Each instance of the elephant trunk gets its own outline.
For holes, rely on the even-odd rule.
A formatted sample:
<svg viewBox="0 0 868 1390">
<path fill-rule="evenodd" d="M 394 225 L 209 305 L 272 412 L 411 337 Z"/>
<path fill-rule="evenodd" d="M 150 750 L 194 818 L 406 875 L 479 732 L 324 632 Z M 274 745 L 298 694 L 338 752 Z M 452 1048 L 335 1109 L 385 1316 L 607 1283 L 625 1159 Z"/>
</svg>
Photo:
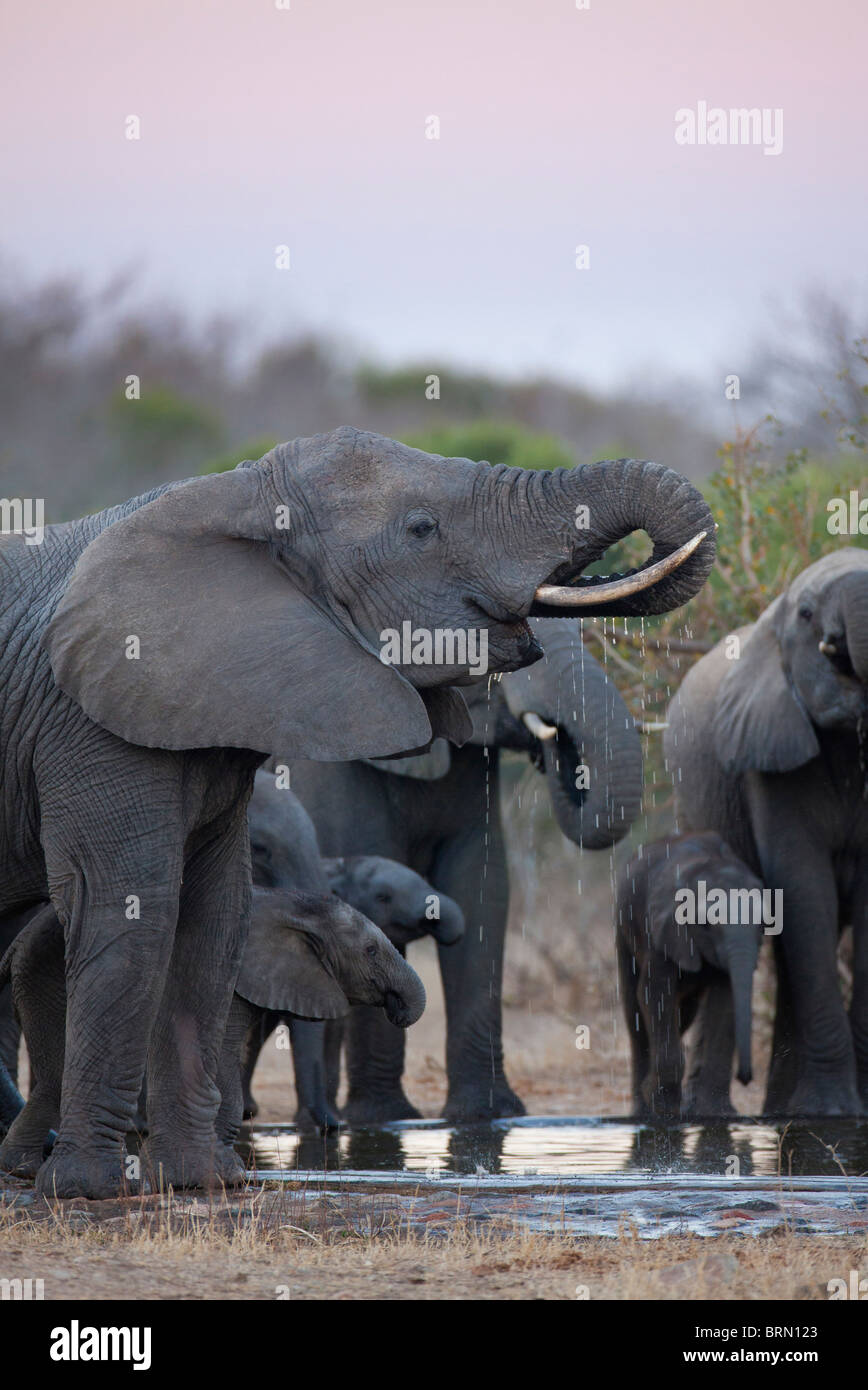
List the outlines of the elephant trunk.
<svg viewBox="0 0 868 1390">
<path fill-rule="evenodd" d="M 751 1048 L 752 1044 L 752 987 L 756 956 L 755 944 L 747 942 L 730 952 L 729 971 L 733 994 L 737 1074 L 738 1081 L 746 1085 L 752 1080 Z M 745 928 L 740 928 L 745 934 L 749 935 Z"/>
<path fill-rule="evenodd" d="M 530 612 L 536 616 L 563 617 L 570 615 L 640 616 L 669 611 L 687 602 L 702 587 L 714 561 L 714 520 L 701 494 L 685 478 L 658 464 L 633 460 L 618 460 L 549 471 L 514 470 L 500 466 L 490 469 L 490 500 L 500 516 L 514 521 L 508 552 L 519 566 L 533 563 L 536 574 L 548 574 L 544 584 L 538 582 Z M 652 554 L 644 564 L 624 575 L 580 578 L 583 570 L 602 556 L 606 549 L 637 529 L 646 531 L 653 544 Z"/>
<path fill-rule="evenodd" d="M 863 570 L 848 575 L 842 582 L 841 598 L 847 650 L 856 675 L 863 684 L 868 685 L 868 574 Z"/>
<path fill-rule="evenodd" d="M 384 993 L 384 1006 L 387 1017 L 393 1025 L 403 1028 L 409 1027 L 419 1019 L 424 1011 L 426 1003 L 426 992 L 421 980 L 414 970 L 410 967 L 399 953 L 394 951 L 400 963 L 396 967 Z"/>
<path fill-rule="evenodd" d="M 432 923 L 424 917 L 420 920 L 423 927 L 427 929 L 436 941 L 441 945 L 451 945 L 458 941 L 464 935 L 465 925 L 464 916 L 462 910 L 454 900 L 443 895 L 439 895 L 439 918 Z"/>
<path fill-rule="evenodd" d="M 642 793 L 642 752 L 634 721 L 618 691 L 583 644 L 578 624 L 534 619 L 531 625 L 545 652 L 544 659 L 529 668 L 503 677 L 503 688 L 511 713 L 522 720 L 526 728 L 539 742 L 554 815 L 564 836 L 587 849 L 607 848 L 622 838 L 640 813 Z"/>
</svg>

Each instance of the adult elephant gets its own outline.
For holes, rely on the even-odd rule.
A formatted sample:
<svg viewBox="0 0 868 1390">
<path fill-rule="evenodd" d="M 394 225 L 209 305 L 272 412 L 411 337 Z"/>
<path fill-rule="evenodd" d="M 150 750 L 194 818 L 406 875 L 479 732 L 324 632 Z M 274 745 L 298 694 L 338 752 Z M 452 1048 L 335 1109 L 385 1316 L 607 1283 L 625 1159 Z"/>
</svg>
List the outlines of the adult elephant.
<svg viewBox="0 0 868 1390">
<path fill-rule="evenodd" d="M 771 1114 L 858 1114 L 868 1099 L 868 777 L 866 773 L 866 718 L 868 714 L 868 551 L 847 547 L 809 566 L 753 625 L 722 641 L 690 671 L 671 705 L 664 749 L 673 774 L 680 829 L 716 829 L 771 889 L 783 890 L 783 926 L 776 943 L 778 998 L 771 1067 L 765 1105 Z M 849 1022 L 838 981 L 837 946 L 840 928 L 850 923 L 854 930 L 854 987 Z"/>
<path fill-rule="evenodd" d="M 461 751 L 440 743 L 425 757 L 403 761 L 394 772 L 389 763 L 291 764 L 291 785 L 314 821 L 324 854 L 380 853 L 403 861 L 460 904 L 467 924 L 463 941 L 438 950 L 447 1016 L 446 1050 L 448 1091 L 443 1115 L 452 1121 L 470 1121 L 524 1113 L 524 1106 L 507 1081 L 503 1059 L 501 986 L 508 903 L 507 855 L 499 805 L 500 751 L 525 753 L 544 771 L 552 809 L 562 832 L 575 844 L 598 850 L 612 845 L 625 834 L 641 809 L 642 757 L 635 724 L 617 690 L 583 644 L 578 624 L 535 618 L 530 625 L 546 656 L 533 666 L 466 693 L 474 730 Z M 415 1117 L 419 1114 L 403 1091 L 405 1036 L 370 1008 L 355 1009 L 345 1023 L 348 1087 L 344 1118 L 354 1124 Z M 335 1048 L 328 1046 L 330 1099 L 334 1102 L 338 1081 Z"/>
<path fill-rule="evenodd" d="M 240 1162 L 216 1137 L 216 1062 L 245 936 L 251 894 L 246 809 L 256 767 L 269 752 L 323 760 L 419 752 L 438 734 L 462 744 L 471 728 L 461 696 L 447 687 L 470 680 L 484 637 L 490 671 L 518 670 L 541 654 L 525 620 L 531 612 L 655 612 L 680 605 L 701 587 L 713 561 L 712 519 L 702 498 L 684 479 L 655 464 L 622 462 L 541 473 L 431 456 L 381 437 L 347 428 L 283 445 L 231 472 L 176 483 L 77 522 L 46 528 L 41 545 L 11 534 L 0 542 L 3 790 L 0 823 L 0 919 L 50 897 L 65 930 L 69 1004 L 59 1141 L 36 1179 L 41 1192 L 99 1197 L 122 1189 L 123 1137 L 133 1119 L 147 1059 L 150 1131 L 145 1168 L 175 1186 L 241 1179 Z M 564 591 L 609 545 L 637 527 L 651 534 L 655 553 L 639 575 L 613 585 L 591 580 Z M 424 646 L 383 663 L 383 634 L 406 624 L 430 634 L 448 628 L 465 639 L 436 662 Z"/>
</svg>

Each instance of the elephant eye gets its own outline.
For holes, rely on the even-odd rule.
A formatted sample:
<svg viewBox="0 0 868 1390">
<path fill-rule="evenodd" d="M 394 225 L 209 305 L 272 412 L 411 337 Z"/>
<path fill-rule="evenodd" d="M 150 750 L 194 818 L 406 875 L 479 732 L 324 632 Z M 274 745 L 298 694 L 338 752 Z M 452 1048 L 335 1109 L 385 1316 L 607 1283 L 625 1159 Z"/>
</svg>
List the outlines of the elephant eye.
<svg viewBox="0 0 868 1390">
<path fill-rule="evenodd" d="M 436 528 L 436 523 L 429 517 L 419 517 L 410 523 L 408 529 L 411 535 L 420 540 L 426 538 L 435 532 Z"/>
<path fill-rule="evenodd" d="M 813 610 L 808 604 L 802 604 L 799 609 L 799 617 L 806 621 L 810 621 L 813 617 Z"/>
<path fill-rule="evenodd" d="M 375 942 L 371 942 L 365 946 L 365 953 L 367 956 L 372 958 L 376 956 L 378 952 L 378 948 Z"/>
<path fill-rule="evenodd" d="M 386 892 L 380 892 L 375 895 L 375 901 L 380 904 L 387 905 L 391 902 L 391 895 Z"/>
</svg>

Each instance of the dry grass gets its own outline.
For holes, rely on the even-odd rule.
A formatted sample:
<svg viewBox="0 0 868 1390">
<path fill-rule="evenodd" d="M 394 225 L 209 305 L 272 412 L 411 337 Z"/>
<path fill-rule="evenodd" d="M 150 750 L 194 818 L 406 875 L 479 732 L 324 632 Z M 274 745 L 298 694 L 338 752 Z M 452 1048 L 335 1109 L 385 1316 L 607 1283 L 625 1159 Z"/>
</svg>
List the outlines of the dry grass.
<svg viewBox="0 0 868 1390">
<path fill-rule="evenodd" d="M 386 1225 L 376 1230 L 360 1229 L 352 1209 L 343 1223 L 318 1230 L 316 1217 L 307 1222 L 309 1231 L 296 1223 L 305 1219 L 299 1197 L 288 1196 L 279 1217 L 223 1227 L 177 1205 L 155 1215 L 152 1224 L 131 1212 L 108 1218 L 60 1216 L 55 1221 L 0 1220 L 0 1278 L 43 1279 L 46 1299 L 86 1298 L 185 1299 L 492 1299 L 719 1300 L 826 1300 L 828 1280 L 868 1270 L 868 1244 L 865 1237 L 809 1239 L 784 1232 L 752 1239 L 723 1236 L 712 1241 L 681 1235 L 644 1242 L 625 1228 L 617 1240 L 537 1234 L 518 1227 L 478 1229 L 462 1222 L 420 1233 Z"/>
</svg>

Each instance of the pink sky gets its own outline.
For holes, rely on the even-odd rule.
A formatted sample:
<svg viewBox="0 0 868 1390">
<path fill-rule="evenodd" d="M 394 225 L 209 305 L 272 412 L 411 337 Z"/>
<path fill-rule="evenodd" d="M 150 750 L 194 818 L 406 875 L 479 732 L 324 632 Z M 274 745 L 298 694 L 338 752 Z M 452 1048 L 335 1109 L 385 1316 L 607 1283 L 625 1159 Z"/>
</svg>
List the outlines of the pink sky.
<svg viewBox="0 0 868 1390">
<path fill-rule="evenodd" d="M 5 206 L 0 249 L 15 271 L 37 278 L 71 270 L 95 284 L 123 266 L 141 270 L 139 296 L 179 302 L 196 312 L 241 311 L 263 337 L 310 326 L 335 332 L 390 361 L 410 356 L 432 367 L 451 360 L 522 374 L 540 369 L 603 385 L 672 370 L 720 380 L 718 368 L 739 371 L 774 299 L 787 302 L 818 281 L 861 298 L 866 286 L 865 76 L 868 10 L 847 0 L 742 0 L 713 6 L 692 0 L 593 0 L 585 12 L 569 0 L 369 0 L 293 0 L 287 13 L 266 0 L 154 0 L 142 5 L 49 2 L 17 7 L 2 20 Z M 783 152 L 769 158 L 757 147 L 681 148 L 674 141 L 675 111 L 703 100 L 718 106 L 783 108 Z M 140 142 L 124 139 L 124 118 L 134 112 L 143 122 Z M 274 270 L 275 244 L 291 246 L 292 270 Z M 574 269 L 576 243 L 591 246 L 591 270 Z M 441 140 L 425 140 L 425 117 L 440 117 Z"/>
</svg>

